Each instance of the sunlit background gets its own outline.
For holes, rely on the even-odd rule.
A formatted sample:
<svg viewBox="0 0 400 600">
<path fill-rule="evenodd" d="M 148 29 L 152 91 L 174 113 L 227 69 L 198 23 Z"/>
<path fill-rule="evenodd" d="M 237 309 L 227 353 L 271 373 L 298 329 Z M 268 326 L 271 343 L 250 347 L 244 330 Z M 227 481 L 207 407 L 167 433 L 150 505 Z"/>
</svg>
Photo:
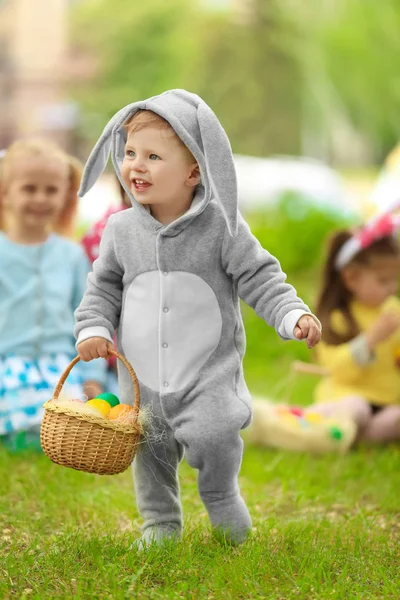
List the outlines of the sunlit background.
<svg viewBox="0 0 400 600">
<path fill-rule="evenodd" d="M 173 0 L 1 0 L 0 5 L 0 147 L 4 148 L 16 138 L 38 133 L 50 136 L 84 160 L 109 117 L 122 106 L 173 87 L 183 87 L 202 95 L 218 115 L 230 137 L 237 162 L 241 206 L 247 208 L 273 202 L 289 190 L 315 202 L 364 215 L 399 191 L 395 174 L 399 161 L 394 159 L 375 189 L 384 160 L 397 144 L 400 126 L 400 72 L 398 68 L 400 7 L 396 0 L 380 3 L 361 0 Z M 101 216 L 108 204 L 114 202 L 114 180 L 106 176 L 80 206 L 82 227 Z"/>
</svg>

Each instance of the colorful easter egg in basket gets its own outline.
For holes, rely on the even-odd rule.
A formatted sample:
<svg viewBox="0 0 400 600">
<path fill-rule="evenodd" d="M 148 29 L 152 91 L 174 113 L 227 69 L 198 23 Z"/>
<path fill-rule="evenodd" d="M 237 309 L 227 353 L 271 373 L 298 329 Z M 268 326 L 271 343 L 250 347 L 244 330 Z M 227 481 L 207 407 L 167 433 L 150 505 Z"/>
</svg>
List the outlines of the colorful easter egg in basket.
<svg viewBox="0 0 400 600">
<path fill-rule="evenodd" d="M 86 406 L 90 406 L 92 408 L 96 409 L 99 413 L 105 417 L 107 417 L 111 409 L 111 407 L 109 403 L 102 399 L 97 398 L 86 401 Z"/>
<path fill-rule="evenodd" d="M 113 394 L 108 392 L 105 392 L 100 394 L 94 399 L 100 399 L 104 400 L 109 403 L 111 407 L 113 407 L 119 404 L 120 404 L 120 402 L 117 396 Z"/>
<path fill-rule="evenodd" d="M 108 418 L 115 421 L 119 423 L 129 424 L 135 422 L 137 418 L 136 412 L 133 406 L 125 404 L 119 404 L 116 406 L 111 408 L 110 412 L 108 414 Z"/>
</svg>

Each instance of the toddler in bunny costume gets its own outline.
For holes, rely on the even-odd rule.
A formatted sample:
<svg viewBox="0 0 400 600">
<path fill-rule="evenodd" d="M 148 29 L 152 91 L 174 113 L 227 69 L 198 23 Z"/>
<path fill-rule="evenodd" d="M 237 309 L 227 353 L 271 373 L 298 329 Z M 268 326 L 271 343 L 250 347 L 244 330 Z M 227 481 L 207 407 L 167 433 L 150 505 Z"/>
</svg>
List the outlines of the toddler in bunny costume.
<svg viewBox="0 0 400 600">
<path fill-rule="evenodd" d="M 216 116 L 200 97 L 182 90 L 172 90 L 155 97 L 126 106 L 109 122 L 87 162 L 80 192 L 83 196 L 94 184 L 106 165 L 110 151 L 115 170 L 132 203 L 132 208 L 111 216 L 104 231 L 99 256 L 88 279 L 87 291 L 76 313 L 76 331 L 79 356 L 85 361 L 106 355 L 116 329 L 118 346 L 135 368 L 139 379 L 143 406 L 151 405 L 151 423 L 133 464 L 137 505 L 144 522 L 140 546 L 181 535 L 182 517 L 177 470 L 184 453 L 189 464 L 198 471 L 198 489 L 214 528 L 233 544 L 243 542 L 251 528 L 251 519 L 237 483 L 243 453 L 240 432 L 251 420 L 250 395 L 244 380 L 242 366 L 245 342 L 238 298 L 244 299 L 284 339 L 304 339 L 311 349 L 320 339 L 320 324 L 287 282 L 277 260 L 261 247 L 238 211 L 235 167 L 228 139 Z M 125 372 L 121 368 L 119 379 L 122 401 L 131 401 L 131 388 Z"/>
</svg>

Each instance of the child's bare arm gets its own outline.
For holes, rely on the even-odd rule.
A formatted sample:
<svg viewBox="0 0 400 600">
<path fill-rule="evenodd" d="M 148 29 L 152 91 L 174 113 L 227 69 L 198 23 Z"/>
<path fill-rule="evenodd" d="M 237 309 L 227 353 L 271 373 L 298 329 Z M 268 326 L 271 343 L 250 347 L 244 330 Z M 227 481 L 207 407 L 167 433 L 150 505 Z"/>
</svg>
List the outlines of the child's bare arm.
<svg viewBox="0 0 400 600">
<path fill-rule="evenodd" d="M 400 326 L 400 313 L 396 310 L 388 310 L 380 315 L 365 334 L 365 338 L 369 349 L 371 351 L 380 343 L 392 335 Z"/>
</svg>

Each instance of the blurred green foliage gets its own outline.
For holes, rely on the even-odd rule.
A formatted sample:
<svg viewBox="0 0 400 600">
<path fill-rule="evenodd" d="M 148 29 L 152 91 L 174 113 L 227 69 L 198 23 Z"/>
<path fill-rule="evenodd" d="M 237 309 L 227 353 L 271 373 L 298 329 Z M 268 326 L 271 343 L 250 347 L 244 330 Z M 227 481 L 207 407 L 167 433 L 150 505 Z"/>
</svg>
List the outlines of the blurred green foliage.
<svg viewBox="0 0 400 600">
<path fill-rule="evenodd" d="M 295 0 L 282 0 L 279 4 L 282 22 L 286 21 L 287 26 L 282 25 L 281 43 L 297 63 L 302 76 L 304 108 L 309 115 L 309 120 L 329 130 L 332 126 L 332 115 L 337 114 L 343 115 L 371 141 L 375 149 L 377 161 L 381 161 L 390 149 L 397 144 L 400 136 L 400 72 L 399 65 L 400 43 L 400 4 L 398 0 L 336 0 L 322 3 L 318 0 L 307 0 L 300 3 Z"/>
<path fill-rule="evenodd" d="M 191 30 L 201 15 L 190 0 L 147 0 L 143 2 L 133 2 L 129 0 L 87 0 L 77 4 L 72 14 L 72 33 L 75 50 L 92 57 L 95 71 L 94 76 L 69 92 L 81 103 L 84 114 L 82 134 L 93 141 L 100 133 L 109 119 L 124 105 L 154 95 L 172 87 L 184 87 L 192 70 L 194 57 L 198 55 L 197 39 Z"/>
<path fill-rule="evenodd" d="M 213 3 L 202 0 L 147 0 L 143 2 L 128 0 L 87 0 L 74 4 L 72 28 L 75 53 L 82 51 L 94 59 L 96 70 L 94 78 L 71 89 L 71 93 L 83 108 L 82 137 L 96 138 L 110 116 L 124 105 L 174 87 L 184 87 L 200 94 L 214 109 L 226 129 L 236 153 L 265 156 L 276 153 L 296 154 L 300 152 L 302 136 L 307 133 L 316 138 L 332 138 L 334 124 L 338 118 L 349 122 L 373 144 L 379 162 L 396 143 L 400 135 L 400 72 L 398 65 L 400 46 L 400 4 L 398 0 L 338 0 L 322 3 L 318 0 L 254 0 L 226 3 L 226 10 L 212 10 Z"/>
<path fill-rule="evenodd" d="M 226 129 L 235 153 L 264 156 L 271 154 L 301 154 L 301 143 L 302 93 L 300 75 L 297 62 L 280 42 L 282 25 L 287 33 L 292 27 L 283 21 L 276 7 L 278 0 L 254 0 L 247 5 L 252 7 L 241 18 L 230 15 L 217 19 L 208 17 L 207 29 L 199 32 L 202 50 L 198 76 L 195 89 L 212 107 Z"/>
<path fill-rule="evenodd" d="M 253 233 L 264 247 L 272 254 L 278 257 L 285 272 L 292 276 L 313 271 L 320 263 L 323 252 L 323 245 L 328 233 L 338 226 L 346 226 L 350 221 L 350 217 L 344 216 L 340 209 L 336 210 L 325 205 L 319 205 L 303 196 L 293 192 L 286 192 L 275 205 L 267 205 L 264 210 L 246 214 L 246 218 L 250 225 Z"/>
<path fill-rule="evenodd" d="M 201 95 L 211 105 L 226 129 L 235 152 L 262 156 L 272 153 L 299 154 L 301 133 L 300 118 L 301 107 L 299 77 L 295 61 L 274 39 L 280 27 L 279 14 L 273 8 L 277 0 L 270 0 L 267 9 L 248 21 L 236 20 L 230 12 L 207 10 L 205 3 L 200 0 L 148 0 L 142 3 L 125 0 L 85 0 L 74 8 L 72 24 L 73 39 L 76 50 L 92 56 L 97 64 L 94 79 L 70 90 L 83 109 L 82 136 L 94 141 L 110 117 L 122 106 L 175 87 L 185 88 Z"/>
</svg>

